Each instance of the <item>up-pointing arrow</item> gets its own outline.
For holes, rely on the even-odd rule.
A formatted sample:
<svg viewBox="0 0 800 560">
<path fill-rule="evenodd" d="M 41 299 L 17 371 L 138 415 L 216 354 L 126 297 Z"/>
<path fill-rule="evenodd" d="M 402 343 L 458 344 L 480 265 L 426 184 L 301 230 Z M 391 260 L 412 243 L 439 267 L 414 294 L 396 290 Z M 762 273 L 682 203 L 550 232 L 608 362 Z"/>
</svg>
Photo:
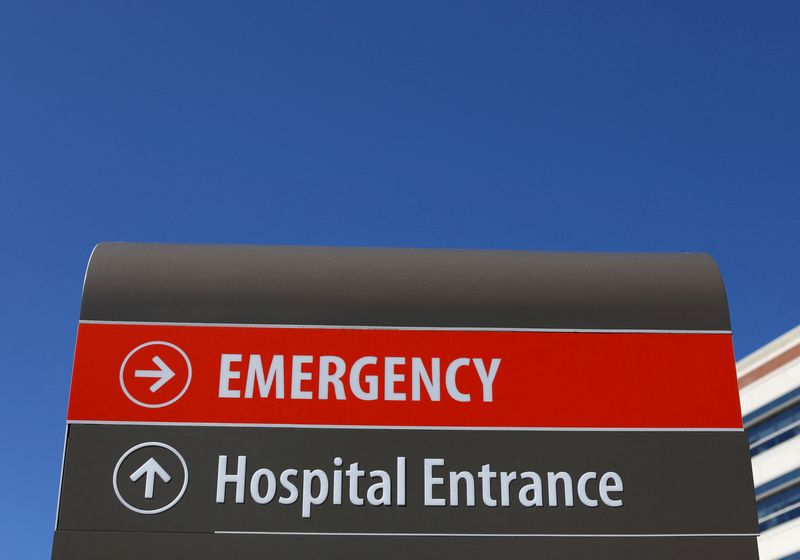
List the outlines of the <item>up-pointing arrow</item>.
<svg viewBox="0 0 800 560">
<path fill-rule="evenodd" d="M 148 378 L 153 378 L 157 379 L 150 387 L 150 391 L 155 392 L 170 380 L 175 374 L 171 368 L 158 356 L 154 356 L 152 359 L 153 363 L 160 369 L 154 370 L 135 370 L 134 375 L 135 377 Z"/>
<path fill-rule="evenodd" d="M 145 476 L 145 490 L 144 497 L 147 499 L 153 499 L 154 487 L 155 476 L 158 475 L 164 483 L 168 483 L 171 479 L 170 475 L 165 471 L 155 459 L 151 457 L 146 462 L 130 475 L 130 480 L 134 482 L 138 481 L 143 476 Z"/>
</svg>

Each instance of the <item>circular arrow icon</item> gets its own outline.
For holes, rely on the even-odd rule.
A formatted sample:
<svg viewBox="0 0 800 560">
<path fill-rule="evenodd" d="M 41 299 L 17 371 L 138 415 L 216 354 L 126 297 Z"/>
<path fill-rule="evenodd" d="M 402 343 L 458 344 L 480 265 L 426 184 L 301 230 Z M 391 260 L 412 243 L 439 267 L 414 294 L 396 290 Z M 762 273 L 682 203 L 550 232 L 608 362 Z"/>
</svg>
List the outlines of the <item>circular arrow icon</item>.
<svg viewBox="0 0 800 560">
<path fill-rule="evenodd" d="M 146 408 L 157 408 L 166 406 L 178 400 L 187 391 L 191 378 L 191 364 L 185 352 L 174 344 L 162 341 L 152 341 L 137 346 L 126 356 L 121 365 L 119 377 L 122 390 L 131 401 Z"/>
<path fill-rule="evenodd" d="M 137 513 L 147 515 L 160 513 L 173 507 L 182 497 L 188 485 L 188 470 L 185 460 L 172 446 L 159 442 L 146 442 L 132 447 L 121 456 L 115 467 L 113 475 L 113 488 L 118 499 L 127 508 Z"/>
</svg>

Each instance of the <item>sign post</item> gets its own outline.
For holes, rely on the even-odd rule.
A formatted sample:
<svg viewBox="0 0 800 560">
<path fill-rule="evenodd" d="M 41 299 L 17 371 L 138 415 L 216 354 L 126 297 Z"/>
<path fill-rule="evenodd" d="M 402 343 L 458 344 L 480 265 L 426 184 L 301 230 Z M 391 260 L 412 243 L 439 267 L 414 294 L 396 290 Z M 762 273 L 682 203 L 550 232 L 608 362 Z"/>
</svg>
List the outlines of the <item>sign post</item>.
<svg viewBox="0 0 800 560">
<path fill-rule="evenodd" d="M 712 260 L 704 255 L 643 255 L 120 244 L 102 244 L 96 248 L 87 271 L 72 381 L 63 477 L 53 552 L 54 560 L 108 558 L 337 558 L 379 554 L 387 558 L 548 558 L 757 559 L 755 511 L 748 448 L 742 427 L 724 287 Z"/>
</svg>

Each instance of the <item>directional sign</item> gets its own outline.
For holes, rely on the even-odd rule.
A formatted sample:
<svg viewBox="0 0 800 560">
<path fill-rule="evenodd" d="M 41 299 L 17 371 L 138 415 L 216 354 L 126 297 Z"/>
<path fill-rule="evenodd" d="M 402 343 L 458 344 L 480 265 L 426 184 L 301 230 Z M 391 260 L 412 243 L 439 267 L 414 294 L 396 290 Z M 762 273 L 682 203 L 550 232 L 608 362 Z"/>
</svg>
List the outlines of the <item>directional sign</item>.
<svg viewBox="0 0 800 560">
<path fill-rule="evenodd" d="M 125 397 L 131 402 L 141 407 L 150 408 L 160 408 L 174 403 L 185 393 L 191 380 L 191 363 L 184 351 L 172 343 L 161 341 L 150 341 L 138 345 L 126 354 L 119 369 L 119 384 Z"/>
<path fill-rule="evenodd" d="M 63 477 L 53 559 L 136 558 L 317 558 L 360 557 L 611 559 L 615 558 L 756 560 L 755 509 L 747 440 L 743 431 L 724 290 L 714 263 L 704 255 L 635 255 L 103 244 L 95 250 L 86 278 L 71 387 Z"/>
<path fill-rule="evenodd" d="M 113 476 L 113 486 L 115 494 L 120 503 L 130 510 L 140 514 L 149 515 L 161 513 L 175 505 L 185 492 L 188 484 L 188 470 L 184 458 L 171 446 L 160 442 L 150 441 L 133 446 L 120 457 L 115 466 Z M 157 478 L 161 482 L 156 493 Z M 141 480 L 143 484 L 135 484 Z"/>
</svg>

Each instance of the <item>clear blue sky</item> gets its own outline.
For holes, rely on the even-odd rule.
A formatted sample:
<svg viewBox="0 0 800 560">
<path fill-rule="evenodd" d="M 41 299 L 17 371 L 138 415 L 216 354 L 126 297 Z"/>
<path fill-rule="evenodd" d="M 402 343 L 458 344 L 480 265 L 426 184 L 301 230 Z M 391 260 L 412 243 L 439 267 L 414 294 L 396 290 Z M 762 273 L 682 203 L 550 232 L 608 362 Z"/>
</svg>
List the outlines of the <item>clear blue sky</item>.
<svg viewBox="0 0 800 560">
<path fill-rule="evenodd" d="M 84 268 L 93 244 L 103 240 L 357 245 L 625 251 L 708 251 L 718 259 L 729 290 L 737 357 L 746 354 L 800 322 L 800 2 L 781 2 L 287 2 L 281 5 L 264 2 L 3 2 L 0 6 L 0 196 L 3 387 L 0 399 L 3 450 L 0 465 L 3 556 L 16 559 L 48 557 L 54 516 L 70 370 Z"/>
</svg>

